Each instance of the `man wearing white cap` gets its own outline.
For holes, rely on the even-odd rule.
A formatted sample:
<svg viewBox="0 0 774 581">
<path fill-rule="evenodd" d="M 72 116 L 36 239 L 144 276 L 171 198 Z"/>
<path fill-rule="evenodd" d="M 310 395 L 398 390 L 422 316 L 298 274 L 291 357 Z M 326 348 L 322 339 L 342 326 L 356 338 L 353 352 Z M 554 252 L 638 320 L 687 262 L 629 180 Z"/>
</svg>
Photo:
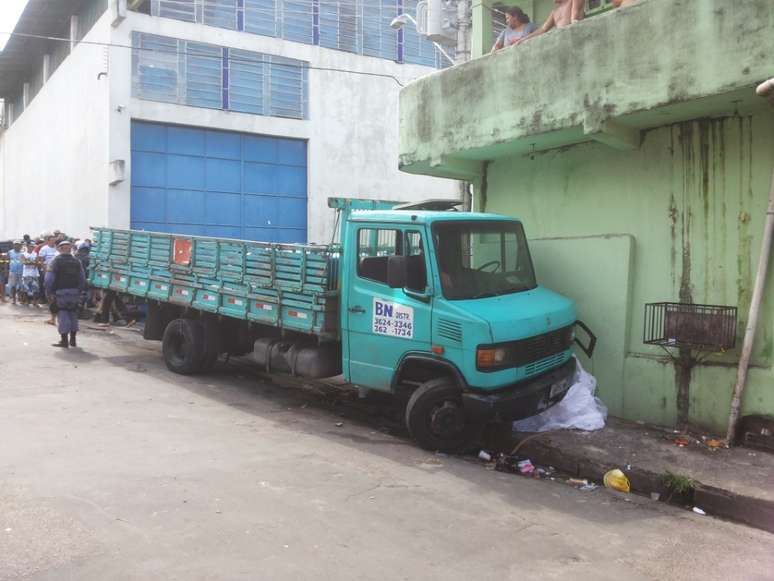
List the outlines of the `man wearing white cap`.
<svg viewBox="0 0 774 581">
<path fill-rule="evenodd" d="M 57 247 L 59 253 L 50 263 L 45 276 L 45 287 L 47 296 L 56 313 L 59 333 L 61 340 L 52 346 L 64 348 L 77 347 L 76 336 L 79 330 L 78 313 L 81 293 L 85 286 L 85 276 L 80 261 L 71 254 L 72 244 L 69 240 L 62 240 Z"/>
</svg>

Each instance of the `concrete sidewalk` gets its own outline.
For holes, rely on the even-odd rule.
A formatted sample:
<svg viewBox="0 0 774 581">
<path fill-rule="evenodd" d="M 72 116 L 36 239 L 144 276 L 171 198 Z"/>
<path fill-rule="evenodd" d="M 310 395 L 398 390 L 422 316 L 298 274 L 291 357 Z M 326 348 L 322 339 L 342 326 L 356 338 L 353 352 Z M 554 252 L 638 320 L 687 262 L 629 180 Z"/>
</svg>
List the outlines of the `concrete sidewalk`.
<svg viewBox="0 0 774 581">
<path fill-rule="evenodd" d="M 661 499 L 689 507 L 696 506 L 715 516 L 723 517 L 774 532 L 774 455 L 741 447 L 731 448 L 711 448 L 704 440 L 671 430 L 610 418 L 605 429 L 593 432 L 564 430 L 539 434 L 514 434 L 514 444 L 522 443 L 518 453 L 541 465 L 549 465 L 576 476 L 600 481 L 606 471 L 615 468 L 623 470 L 631 482 L 633 491 L 645 494 L 658 493 Z M 682 495 L 674 493 L 664 482 L 667 472 L 696 481 L 692 493 Z"/>
</svg>

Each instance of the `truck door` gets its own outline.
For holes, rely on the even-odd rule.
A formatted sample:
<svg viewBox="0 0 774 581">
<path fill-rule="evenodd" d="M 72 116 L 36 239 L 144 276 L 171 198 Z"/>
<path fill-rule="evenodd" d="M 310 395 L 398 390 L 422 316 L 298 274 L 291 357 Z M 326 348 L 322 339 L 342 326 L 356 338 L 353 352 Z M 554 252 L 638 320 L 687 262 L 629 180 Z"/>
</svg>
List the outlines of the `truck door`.
<svg viewBox="0 0 774 581">
<path fill-rule="evenodd" d="M 429 267 L 425 250 L 427 246 L 424 229 L 391 225 L 364 225 L 357 227 L 354 238 L 357 244 L 355 256 L 356 264 L 352 266 L 353 275 L 349 293 L 347 320 L 348 324 L 349 368 L 351 383 L 386 391 L 390 389 L 393 374 L 403 354 L 409 351 L 431 352 L 431 312 Z M 409 257 L 409 278 L 406 289 L 388 287 L 387 282 L 387 258 L 395 255 Z"/>
</svg>

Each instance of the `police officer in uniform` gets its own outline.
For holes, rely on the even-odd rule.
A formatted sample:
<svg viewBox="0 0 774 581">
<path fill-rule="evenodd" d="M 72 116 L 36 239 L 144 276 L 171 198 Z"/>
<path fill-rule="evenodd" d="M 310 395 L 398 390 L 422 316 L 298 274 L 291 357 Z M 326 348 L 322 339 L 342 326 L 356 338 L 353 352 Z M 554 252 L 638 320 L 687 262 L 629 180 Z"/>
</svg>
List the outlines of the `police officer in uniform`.
<svg viewBox="0 0 774 581">
<path fill-rule="evenodd" d="M 79 330 L 78 315 L 81 293 L 85 287 L 85 274 L 80 261 L 71 254 L 72 246 L 71 241 L 63 240 L 57 246 L 59 253 L 50 263 L 45 276 L 45 288 L 47 296 L 57 315 L 58 330 L 61 338 L 60 342 L 52 346 L 65 348 L 77 346 L 76 335 Z"/>
</svg>

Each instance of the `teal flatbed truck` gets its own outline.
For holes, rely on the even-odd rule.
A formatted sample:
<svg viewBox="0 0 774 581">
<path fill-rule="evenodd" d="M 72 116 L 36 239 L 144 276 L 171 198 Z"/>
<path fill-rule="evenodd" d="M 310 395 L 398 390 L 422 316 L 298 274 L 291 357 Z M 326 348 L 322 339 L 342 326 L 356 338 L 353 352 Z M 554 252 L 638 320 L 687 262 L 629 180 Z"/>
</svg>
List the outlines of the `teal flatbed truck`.
<svg viewBox="0 0 774 581">
<path fill-rule="evenodd" d="M 537 284 L 523 227 L 520 221 L 498 215 L 455 211 L 456 202 L 434 201 L 419 204 L 331 198 L 328 205 L 337 211 L 338 241 L 329 245 L 267 243 L 94 227 L 96 239 L 88 280 L 96 287 L 143 298 L 148 307 L 144 338 L 161 341 L 166 367 L 179 374 L 207 373 L 222 354 L 249 355 L 266 371 L 310 378 L 342 376 L 364 394 L 371 390 L 409 395 L 405 416 L 407 428 L 417 443 L 426 449 L 450 451 L 469 445 L 482 424 L 491 419 L 514 420 L 534 415 L 562 400 L 577 370 L 571 350 L 579 324 L 591 338 L 583 348 L 590 354 L 595 339 L 577 318 L 574 302 Z"/>
</svg>

